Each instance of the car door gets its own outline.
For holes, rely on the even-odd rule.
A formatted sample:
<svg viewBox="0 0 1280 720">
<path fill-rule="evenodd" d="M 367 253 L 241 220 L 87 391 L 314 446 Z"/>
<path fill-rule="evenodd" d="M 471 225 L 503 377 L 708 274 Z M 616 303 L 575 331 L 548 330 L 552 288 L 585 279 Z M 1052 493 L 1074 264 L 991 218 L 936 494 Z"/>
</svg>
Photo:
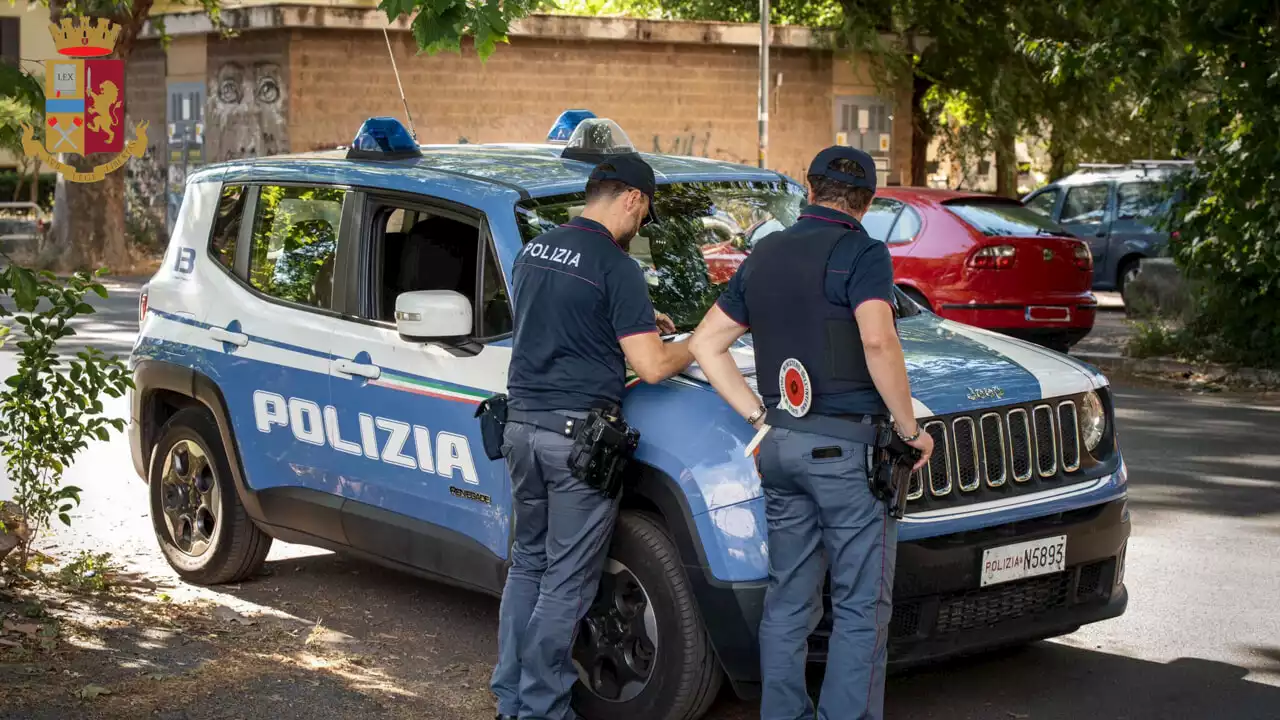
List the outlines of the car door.
<svg viewBox="0 0 1280 720">
<path fill-rule="evenodd" d="M 1070 232 L 1088 243 L 1092 252 L 1095 268 L 1105 268 L 1111 259 L 1109 239 L 1111 227 L 1110 214 L 1112 182 L 1100 182 L 1073 186 L 1066 189 L 1058 223 Z M 1107 280 L 1095 271 L 1095 287 L 1105 288 L 1099 282 Z"/>
<path fill-rule="evenodd" d="M 1110 233 L 1110 248 L 1114 256 L 1111 280 L 1119 284 L 1118 274 L 1127 270 L 1136 271 L 1136 265 L 1122 261 L 1133 258 L 1158 256 L 1168 236 L 1168 230 L 1161 225 L 1169 209 L 1171 192 L 1164 184 L 1153 180 L 1117 183 L 1115 220 Z"/>
<path fill-rule="evenodd" d="M 337 478 L 331 465 L 333 432 L 330 401 L 330 352 L 339 303 L 332 280 L 338 262 L 346 189 L 331 185 L 228 180 L 224 183 L 222 203 L 242 202 L 243 218 L 233 252 L 224 246 L 209 249 L 221 269 L 202 290 L 206 331 L 221 346 L 208 364 L 227 405 L 247 484 L 258 493 L 269 522 L 341 543 Z"/>
<path fill-rule="evenodd" d="M 476 210 L 424 197 L 382 196 L 370 191 L 360 201 L 358 232 L 361 261 L 348 282 L 360 290 L 363 304 L 334 328 L 333 398 L 345 437 L 351 437 L 334 463 L 343 482 L 343 529 L 351 546 L 473 588 L 500 592 L 510 536 L 510 486 L 504 462 L 487 459 L 474 413 L 481 400 L 505 389 L 510 353 L 511 313 L 505 277 L 494 253 L 485 217 Z M 467 296 L 473 306 L 474 333 L 454 343 L 421 342 L 400 337 L 395 326 L 395 299 L 400 293 L 421 290 L 451 290 Z"/>
</svg>

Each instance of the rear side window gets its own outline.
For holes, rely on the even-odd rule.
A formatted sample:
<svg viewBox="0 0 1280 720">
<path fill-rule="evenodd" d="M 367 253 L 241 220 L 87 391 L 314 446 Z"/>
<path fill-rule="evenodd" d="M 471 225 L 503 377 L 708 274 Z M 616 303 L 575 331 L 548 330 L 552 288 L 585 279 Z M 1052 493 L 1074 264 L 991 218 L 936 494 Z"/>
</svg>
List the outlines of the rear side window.
<svg viewBox="0 0 1280 720">
<path fill-rule="evenodd" d="M 875 198 L 861 222 L 864 228 L 872 238 L 883 242 L 887 240 L 889 232 L 900 210 L 905 206 L 901 201 L 888 198 Z"/>
<path fill-rule="evenodd" d="M 262 186 L 254 215 L 249 278 L 251 286 L 273 298 L 324 309 L 332 309 L 333 276 L 344 191 L 336 188 Z"/>
<path fill-rule="evenodd" d="M 234 272 L 237 243 L 242 222 L 246 194 L 243 186 L 223 186 L 209 243 L 209 253 L 212 258 L 230 272 Z"/>
<path fill-rule="evenodd" d="M 903 243 L 911 241 L 921 229 L 921 219 L 914 209 L 909 206 L 905 206 L 899 216 L 888 239 L 888 243 Z"/>
<path fill-rule="evenodd" d="M 946 208 L 976 230 L 988 236 L 1012 236 L 1067 235 L 1066 231 L 1048 219 L 1015 201 L 997 198 L 969 198 L 943 203 Z"/>
<path fill-rule="evenodd" d="M 1071 188 L 1067 193 L 1062 213 L 1059 221 L 1063 224 L 1074 223 L 1100 223 L 1104 220 L 1109 190 L 1109 186 L 1105 184 L 1098 184 Z"/>
<path fill-rule="evenodd" d="M 1058 190 L 1048 190 L 1034 197 L 1026 203 L 1026 207 L 1046 217 L 1051 218 L 1059 196 Z"/>
<path fill-rule="evenodd" d="M 1141 220 L 1155 218 L 1163 214 L 1169 193 L 1157 183 L 1147 182 L 1121 183 L 1117 189 L 1117 220 L 1124 220 L 1136 219 Z"/>
</svg>

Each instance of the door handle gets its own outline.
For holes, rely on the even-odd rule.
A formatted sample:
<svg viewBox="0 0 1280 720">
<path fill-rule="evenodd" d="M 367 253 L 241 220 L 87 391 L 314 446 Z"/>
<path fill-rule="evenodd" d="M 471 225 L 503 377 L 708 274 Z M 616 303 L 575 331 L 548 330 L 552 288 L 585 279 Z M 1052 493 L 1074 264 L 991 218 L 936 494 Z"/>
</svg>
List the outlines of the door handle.
<svg viewBox="0 0 1280 720">
<path fill-rule="evenodd" d="M 234 332 L 218 327 L 210 327 L 209 330 L 211 336 L 216 340 L 242 347 L 248 344 L 249 339 L 247 335 L 242 333 Z"/>
<path fill-rule="evenodd" d="M 338 359 L 333 362 L 334 369 L 342 373 L 350 375 L 356 375 L 371 379 L 376 379 L 380 377 L 380 368 L 375 365 L 357 363 L 351 360 L 342 359 Z"/>
</svg>

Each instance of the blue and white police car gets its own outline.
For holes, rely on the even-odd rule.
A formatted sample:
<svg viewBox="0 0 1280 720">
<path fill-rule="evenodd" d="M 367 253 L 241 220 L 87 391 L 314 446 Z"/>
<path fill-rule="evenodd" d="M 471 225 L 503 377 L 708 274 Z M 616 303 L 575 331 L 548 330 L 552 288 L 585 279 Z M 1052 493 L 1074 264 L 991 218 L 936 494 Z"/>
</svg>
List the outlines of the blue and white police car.
<svg viewBox="0 0 1280 720">
<path fill-rule="evenodd" d="M 131 444 L 136 471 L 148 482 L 154 529 L 164 555 L 184 579 L 207 584 L 241 581 L 261 568 L 273 538 L 338 550 L 437 580 L 498 596 L 503 586 L 512 534 L 511 488 L 504 464 L 484 455 L 474 412 L 479 401 L 505 389 L 511 346 L 511 267 L 520 252 L 541 252 L 537 237 L 580 213 L 590 164 L 568 151 L 601 142 L 630 147 L 617 125 L 580 112 L 552 130 L 568 144 L 420 146 L 394 118 L 371 118 L 348 149 L 230 162 L 206 167 L 191 175 L 164 263 L 141 296 L 141 332 L 132 353 Z M 940 319 L 899 294 L 897 310 L 918 417 L 937 442 L 933 461 L 913 478 L 907 516 L 901 521 L 890 647 L 897 666 L 1057 635 L 1125 611 L 1124 560 L 1131 525 L 1109 382 L 1093 368 L 1031 344 Z M 756 629 L 767 582 L 766 527 L 758 475 L 745 451 L 754 432 L 716 395 L 696 367 L 660 385 L 629 383 L 624 413 L 642 435 L 598 597 L 575 639 L 575 708 L 587 719 L 690 720 L 702 716 L 725 680 L 744 698 L 759 692 Z M 629 251 L 646 272 L 655 305 L 688 332 L 715 301 L 726 274 L 709 271 L 708 245 L 722 259 L 726 238 L 745 252 L 753 235 L 793 224 L 805 198 L 801 184 L 768 170 L 700 158 L 644 155 L 657 173 L 659 222 L 644 229 Z M 810 655 L 822 662 L 830 619 L 816 617 Z M 749 336 L 733 351 L 745 371 L 753 366 Z"/>
</svg>

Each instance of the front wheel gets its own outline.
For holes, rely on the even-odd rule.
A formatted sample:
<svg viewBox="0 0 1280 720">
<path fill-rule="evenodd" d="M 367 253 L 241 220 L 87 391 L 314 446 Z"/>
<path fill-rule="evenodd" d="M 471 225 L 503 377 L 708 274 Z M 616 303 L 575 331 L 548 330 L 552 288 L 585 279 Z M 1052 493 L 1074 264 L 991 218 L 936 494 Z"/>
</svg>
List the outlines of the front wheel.
<svg viewBox="0 0 1280 720">
<path fill-rule="evenodd" d="M 723 674 L 715 656 L 674 543 L 659 523 L 645 515 L 626 510 L 620 515 L 596 599 L 578 629 L 572 655 L 581 680 L 574 687 L 574 709 L 586 720 L 696 720 L 704 715 L 720 690 Z"/>
</svg>

